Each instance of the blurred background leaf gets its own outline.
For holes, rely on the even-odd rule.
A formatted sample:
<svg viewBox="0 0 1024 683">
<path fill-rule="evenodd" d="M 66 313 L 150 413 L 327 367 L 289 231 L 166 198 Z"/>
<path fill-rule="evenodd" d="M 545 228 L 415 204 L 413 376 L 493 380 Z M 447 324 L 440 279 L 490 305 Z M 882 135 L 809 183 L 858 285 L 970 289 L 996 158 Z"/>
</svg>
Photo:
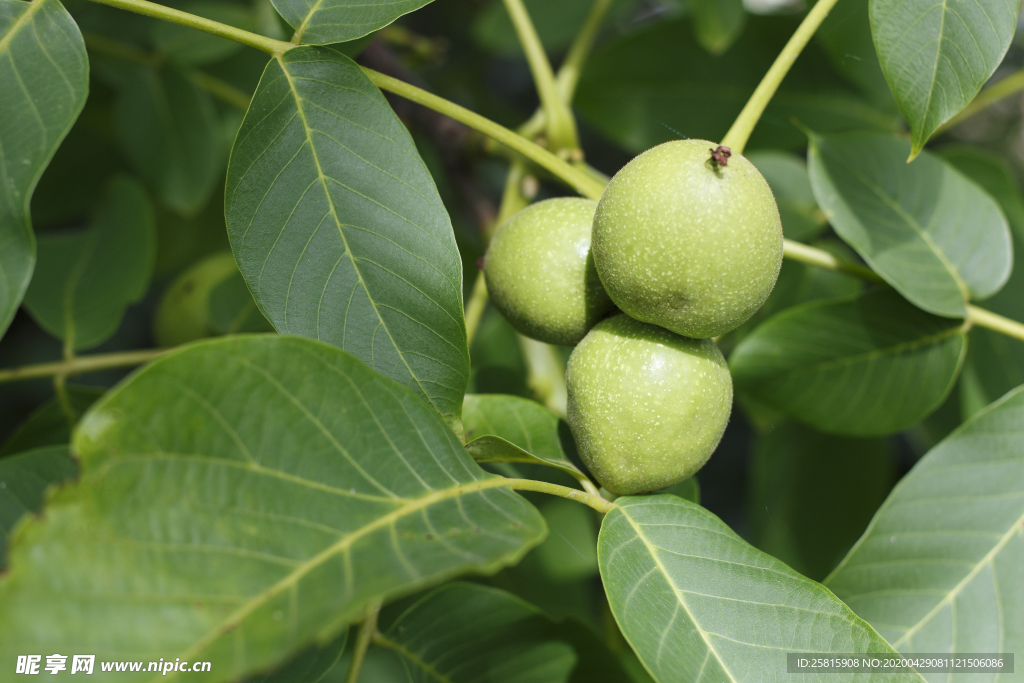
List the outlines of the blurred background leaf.
<svg viewBox="0 0 1024 683">
<path fill-rule="evenodd" d="M 833 569 L 863 532 L 875 511 L 884 499 L 895 479 L 891 447 L 883 439 L 861 439 L 822 434 L 792 421 L 781 421 L 758 439 L 753 456 L 749 500 L 753 544 L 812 579 L 820 581 Z"/>
<path fill-rule="evenodd" d="M 25 306 L 44 329 L 64 341 L 70 350 L 93 348 L 115 333 L 127 306 L 141 299 L 149 287 L 156 247 L 152 208 L 144 188 L 137 181 L 119 176 L 110 182 L 100 206 L 86 228 L 74 231 L 48 232 L 39 236 L 36 274 L 26 295 Z"/>
</svg>

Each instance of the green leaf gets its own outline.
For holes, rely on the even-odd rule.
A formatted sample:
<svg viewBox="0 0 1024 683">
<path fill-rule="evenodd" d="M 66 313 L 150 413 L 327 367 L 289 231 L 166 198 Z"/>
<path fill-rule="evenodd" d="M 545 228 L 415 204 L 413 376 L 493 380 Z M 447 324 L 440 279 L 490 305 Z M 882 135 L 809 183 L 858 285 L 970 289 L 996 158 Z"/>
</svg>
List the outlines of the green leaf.
<svg viewBox="0 0 1024 683">
<path fill-rule="evenodd" d="M 299 43 L 312 44 L 327 44 L 344 42 L 359 38 L 390 24 L 400 17 L 429 4 L 430 0 L 272 0 L 274 6 L 286 21 L 296 30 L 292 40 Z"/>
<path fill-rule="evenodd" d="M 882 277 L 911 302 L 929 312 L 948 317 L 965 317 L 967 301 L 983 299 L 997 292 L 1009 276 L 1012 260 L 1010 235 L 1007 222 L 995 201 L 972 181 L 938 157 L 926 152 L 914 165 L 905 163 L 910 143 L 898 137 L 867 133 L 853 133 L 828 136 L 811 135 L 808 155 L 811 183 L 818 201 L 838 234 Z"/>
<path fill-rule="evenodd" d="M 77 468 L 68 451 L 69 447 L 65 444 L 34 449 L 0 459 L 0 568 L 5 567 L 7 539 L 17 522 L 26 514 L 39 512 L 43 505 L 44 493 L 49 486 L 68 480 L 75 476 Z"/>
<path fill-rule="evenodd" d="M 539 505 L 550 532 L 546 540 L 533 551 L 545 580 L 557 583 L 569 583 L 582 581 L 598 573 L 596 549 L 597 531 L 592 510 L 574 501 L 558 498 L 550 498 Z"/>
<path fill-rule="evenodd" d="M 228 171 L 225 200 L 228 229 L 237 262 L 262 312 L 278 331 L 317 339 L 345 349 L 387 376 L 411 388 L 452 423 L 459 417 L 469 366 L 462 302 L 462 266 L 451 225 L 435 186 L 408 133 L 375 86 L 350 59 L 328 48 L 302 47 L 270 61 L 237 137 Z"/>
<path fill-rule="evenodd" d="M 627 150 L 638 153 L 660 143 L 682 137 L 720 140 L 799 23 L 795 17 L 750 16 L 735 49 L 714 57 L 696 43 L 688 20 L 663 21 L 612 40 L 595 51 L 582 74 L 576 101 L 581 114 L 598 131 Z M 807 137 L 793 124 L 794 120 L 819 132 L 864 129 L 895 130 L 899 116 L 882 112 L 862 100 L 828 65 L 827 57 L 813 44 L 803 51 L 757 125 L 747 148 L 803 148 Z"/>
<path fill-rule="evenodd" d="M 341 635 L 326 643 L 316 643 L 302 652 L 282 667 L 266 674 L 255 676 L 249 679 L 249 683 L 319 683 L 338 662 L 345 650 L 348 638 L 347 629 Z"/>
<path fill-rule="evenodd" d="M 76 350 L 91 348 L 106 340 L 116 332 L 127 306 L 140 300 L 147 291 L 153 268 L 156 238 L 152 211 L 145 190 L 135 181 L 123 176 L 115 179 L 108 186 L 105 197 L 86 229 L 72 232 L 48 232 L 39 236 L 36 274 L 25 297 L 25 306 L 41 326 L 56 337 L 64 340 L 67 347 Z"/>
<path fill-rule="evenodd" d="M 795 155 L 776 151 L 754 152 L 748 155 L 748 160 L 752 162 L 765 178 L 774 193 L 782 221 L 785 237 L 789 239 L 805 242 L 814 238 L 824 230 L 827 222 L 824 215 L 817 205 L 810 182 L 806 162 Z"/>
<path fill-rule="evenodd" d="M 742 31 L 746 18 L 742 0 L 689 0 L 688 4 L 693 17 L 694 30 L 697 42 L 707 51 L 716 55 L 727 51 Z"/>
<path fill-rule="evenodd" d="M 35 410 L 17 427 L 0 448 L 0 458 L 31 449 L 66 444 L 70 441 L 71 427 L 67 413 L 58 398 L 54 397 Z M 69 384 L 66 387 L 69 405 L 76 420 L 105 392 L 102 388 Z"/>
<path fill-rule="evenodd" d="M 71 129 L 87 98 L 89 67 L 84 42 L 74 21 L 57 0 L 36 0 L 30 3 L 19 0 L 0 0 L 0 92 L 4 93 L 0 129 L 0 169 L 4 191 L 0 193 L 0 337 L 6 331 L 28 287 L 35 261 L 35 245 L 29 210 L 33 190 L 60 143 Z"/>
<path fill-rule="evenodd" d="M 963 321 L 935 317 L 913 307 L 891 290 L 873 291 L 854 299 L 817 301 L 789 309 L 771 318 L 740 342 L 729 358 L 736 389 L 826 432 L 856 436 L 885 435 L 911 426 L 936 409 L 952 389 L 966 351 L 966 329 Z"/>
<path fill-rule="evenodd" d="M 577 660 L 574 649 L 567 643 L 544 639 L 544 630 L 550 627 L 550 622 L 538 609 L 503 591 L 475 584 L 455 582 L 436 589 L 417 602 L 383 630 L 373 643 L 396 652 L 402 660 L 410 682 L 487 683 L 565 683 Z"/>
<path fill-rule="evenodd" d="M 43 650 L 95 652 L 100 658 L 149 659 L 158 651 L 164 657 L 218 662 L 209 676 L 193 675 L 196 681 L 227 681 L 280 664 L 313 641 L 337 635 L 373 601 L 408 593 L 466 572 L 490 573 L 515 562 L 545 535 L 544 522 L 534 507 L 509 489 L 504 479 L 485 473 L 466 456 L 459 441 L 438 415 L 410 392 L 337 348 L 304 339 L 266 334 L 196 343 L 161 357 L 107 395 L 80 422 L 72 445 L 83 467 L 80 484 L 59 490 L 40 520 L 21 527 L 12 544 L 9 573 L 0 580 L 0 657 Z"/>
<path fill-rule="evenodd" d="M 960 385 L 964 412 L 968 416 L 1001 397 L 1008 391 L 1024 383 L 1024 342 L 993 331 L 975 326 L 971 331 L 969 349 Z M 998 202 L 1011 227 L 1013 250 L 1019 259 L 1024 253 L 1024 203 L 1017 182 L 1004 160 L 980 148 L 957 145 L 941 148 L 939 155 L 981 186 Z M 1004 287 L 985 302 L 985 308 L 1015 320 L 1024 320 L 1024 268 L 1018 262 Z"/>
<path fill-rule="evenodd" d="M 151 184 L 162 203 L 171 210 L 186 216 L 192 216 L 200 212 L 210 199 L 220 180 L 224 151 L 214 106 L 210 95 L 199 87 L 184 73 L 171 66 L 159 68 L 122 61 L 117 64 L 118 96 L 115 103 L 116 132 L 122 151 L 146 181 Z"/>
<path fill-rule="evenodd" d="M 852 551 L 826 581 L 826 585 L 902 652 L 1021 652 L 1024 647 L 1024 421 L 1024 388 L 1018 388 L 959 428 L 921 459 L 894 489 Z"/>
<path fill-rule="evenodd" d="M 624 636 L 652 676 L 662 683 L 678 681 L 756 683 L 792 681 L 786 667 L 786 652 L 893 653 L 891 648 L 877 633 L 823 586 L 798 574 L 783 563 L 750 546 L 711 513 L 694 504 L 670 495 L 617 498 L 615 508 L 604 517 L 598 548 L 601 572 L 611 609 Z M 923 681 L 917 674 L 875 674 L 871 681 Z M 857 674 L 833 674 L 828 680 L 841 681 L 861 680 Z"/>
<path fill-rule="evenodd" d="M 862 0 L 838 0 L 814 36 L 823 48 L 834 67 L 861 90 L 871 101 L 884 110 L 895 109 L 896 104 L 880 66 L 872 37 L 868 8 L 869 3 Z"/>
<path fill-rule="evenodd" d="M 869 8 L 872 33 L 882 70 L 905 117 L 910 125 L 912 141 L 908 159 L 912 159 L 921 151 L 931 135 L 945 122 L 968 105 L 1000 64 L 1010 45 L 1016 29 L 1019 4 L 1018 0 L 973 0 L 969 2 L 949 2 L 945 0 L 870 0 Z"/>
<path fill-rule="evenodd" d="M 466 449 L 477 462 L 514 462 L 545 465 L 560 469 L 577 478 L 583 475 L 564 452 L 559 434 L 559 417 L 537 402 L 514 396 L 502 395 L 467 395 L 464 401 L 462 417 L 467 445 Z"/>
<path fill-rule="evenodd" d="M 895 480 L 891 450 L 884 439 L 860 439 L 822 434 L 792 422 L 783 422 L 759 438 L 755 449 L 750 479 L 749 516 L 755 545 L 810 578 L 821 580 L 834 568 L 865 529 Z"/>
<path fill-rule="evenodd" d="M 152 41 L 157 53 L 176 65 L 187 67 L 194 67 L 217 62 L 230 56 L 242 49 L 242 45 L 234 41 L 198 31 L 194 29 L 165 22 L 160 22 L 153 25 Z M 253 13 L 244 6 L 224 3 L 204 2 L 193 2 L 182 5 L 181 9 L 186 12 L 249 31 L 253 30 L 255 23 Z"/>
</svg>

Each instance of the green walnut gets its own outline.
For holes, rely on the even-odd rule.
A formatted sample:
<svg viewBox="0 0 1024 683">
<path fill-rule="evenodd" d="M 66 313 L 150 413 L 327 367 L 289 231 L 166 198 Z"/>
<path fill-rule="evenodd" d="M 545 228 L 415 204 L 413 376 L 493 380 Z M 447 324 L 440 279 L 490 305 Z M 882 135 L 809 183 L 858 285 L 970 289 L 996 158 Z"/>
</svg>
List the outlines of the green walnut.
<svg viewBox="0 0 1024 683">
<path fill-rule="evenodd" d="M 620 314 L 597 324 L 571 354 L 567 370 L 568 405 L 567 416 L 581 456 L 591 472 L 606 489 L 618 496 L 660 490 L 690 477 L 706 463 L 722 437 L 730 416 L 733 393 L 731 375 L 723 355 L 711 340 L 687 338 Z"/>
<path fill-rule="evenodd" d="M 630 316 L 692 338 L 706 338 L 721 335 L 738 327 L 759 309 L 774 287 L 782 262 L 783 234 L 778 208 L 768 183 L 746 158 L 703 140 L 678 140 L 659 145 L 633 159 L 614 176 L 600 199 L 593 226 L 593 254 L 600 277 L 613 302 Z"/>
<path fill-rule="evenodd" d="M 542 201 L 522 209 L 499 228 L 488 247 L 483 269 L 491 301 L 516 330 L 529 337 L 552 344 L 573 345 L 580 341 L 589 330 L 612 310 L 613 305 L 601 284 L 590 253 L 591 231 L 597 202 L 578 198 L 558 198 Z"/>
</svg>

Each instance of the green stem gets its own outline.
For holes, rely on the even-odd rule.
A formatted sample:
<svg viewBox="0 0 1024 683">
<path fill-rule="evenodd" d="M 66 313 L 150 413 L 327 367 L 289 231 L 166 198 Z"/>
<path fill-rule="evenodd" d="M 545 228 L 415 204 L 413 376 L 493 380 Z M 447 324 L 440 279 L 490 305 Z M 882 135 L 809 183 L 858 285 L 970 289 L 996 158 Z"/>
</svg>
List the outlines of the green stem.
<svg viewBox="0 0 1024 683">
<path fill-rule="evenodd" d="M 852 275 L 871 282 L 884 283 L 882 278 L 866 267 L 837 257 L 829 252 L 797 242 L 784 239 L 784 257 L 819 267 Z M 989 329 L 1024 342 L 1024 324 L 970 304 L 967 307 L 967 319 L 971 324 Z"/>
<path fill-rule="evenodd" d="M 471 348 L 478 328 L 487 304 L 488 298 L 488 293 L 482 269 L 477 273 L 472 292 L 469 300 L 466 305 L 465 314 L 465 321 L 467 337 L 467 345 Z"/>
<path fill-rule="evenodd" d="M 575 123 L 571 112 L 565 102 L 561 98 L 550 63 L 522 0 L 503 0 L 528 62 L 545 115 L 549 145 L 556 151 L 561 149 L 574 150 L 579 147 Z"/>
<path fill-rule="evenodd" d="M 989 329 L 1024 342 L 1024 324 L 1005 317 L 973 305 L 967 305 L 968 319 L 975 325 Z"/>
<path fill-rule="evenodd" d="M 569 499 L 585 504 L 602 513 L 608 513 L 617 506 L 598 495 L 546 482 L 527 479 L 507 479 L 513 490 L 524 490 L 544 493 Z"/>
<path fill-rule="evenodd" d="M 235 41 L 273 55 L 278 55 L 295 46 L 293 43 L 276 40 L 247 31 L 145 0 L 92 0 L 92 1 L 198 30 Z"/>
<path fill-rule="evenodd" d="M 597 200 L 603 191 L 604 185 L 590 175 L 522 136 L 494 122 L 461 106 L 397 79 L 363 67 L 363 71 L 376 86 L 452 118 L 492 138 L 547 170 L 584 196 Z"/>
<path fill-rule="evenodd" d="M 885 281 L 869 268 L 853 262 L 842 259 L 827 251 L 790 240 L 784 239 L 783 243 L 784 249 L 783 253 L 786 258 L 827 269 L 846 273 L 868 281 L 883 283 Z"/>
<path fill-rule="evenodd" d="M 108 354 L 76 357 L 70 360 L 32 365 L 0 370 L 0 383 L 61 375 L 67 376 L 120 367 L 124 367 L 143 364 L 169 351 L 169 349 L 146 349 L 148 350 L 131 351 Z"/>
<path fill-rule="evenodd" d="M 376 86 L 439 112 L 485 134 L 544 168 L 584 196 L 597 199 L 603 190 L 603 185 L 589 174 L 577 168 L 533 142 L 490 120 L 463 107 L 404 82 L 363 67 L 363 71 Z M 272 55 L 279 55 L 297 45 L 269 38 L 144 0 L 92 0 L 92 1 L 160 19 L 229 39 L 264 51 Z"/>
<path fill-rule="evenodd" d="M 70 428 L 73 429 L 77 421 L 77 417 L 71 403 L 66 384 L 66 375 L 54 375 L 53 382 L 55 393 L 60 407 Z"/>
<path fill-rule="evenodd" d="M 513 215 L 528 204 L 528 200 L 522 195 L 521 185 L 526 175 L 525 164 L 515 159 L 511 164 L 506 178 L 500 207 L 493 224 L 485 227 L 483 234 L 485 250 L 495 230 Z M 471 346 L 488 300 L 488 293 L 483 272 L 481 269 L 477 274 L 470 300 L 467 304 L 465 315 L 467 334 L 467 344 Z"/>
<path fill-rule="evenodd" d="M 568 107 L 572 102 L 581 73 L 606 14 L 614 0 L 595 0 L 588 16 L 577 34 L 569 51 L 556 76 L 556 83 L 562 102 Z M 544 128 L 545 120 L 544 110 L 540 107 L 518 131 L 527 138 L 534 139 Z"/>
<path fill-rule="evenodd" d="M 806 16 L 766 74 L 722 141 L 722 145 L 729 147 L 735 152 L 742 153 L 749 138 L 765 109 L 795 61 L 834 5 L 838 0 L 819 0 Z"/>
<path fill-rule="evenodd" d="M 566 418 L 567 394 L 564 368 L 556 348 L 551 345 L 517 334 L 518 341 L 527 366 L 527 384 L 538 401 L 560 417 Z"/>
<path fill-rule="evenodd" d="M 1024 69 L 1023 69 L 1001 79 L 996 83 L 982 90 L 969 105 L 946 122 L 936 131 L 936 135 L 946 132 L 953 127 L 999 101 L 1024 90 Z"/>
<path fill-rule="evenodd" d="M 358 633 L 345 683 L 357 683 L 368 647 L 377 630 L 377 619 L 382 602 L 378 600 L 367 605 L 365 616 Z"/>
</svg>

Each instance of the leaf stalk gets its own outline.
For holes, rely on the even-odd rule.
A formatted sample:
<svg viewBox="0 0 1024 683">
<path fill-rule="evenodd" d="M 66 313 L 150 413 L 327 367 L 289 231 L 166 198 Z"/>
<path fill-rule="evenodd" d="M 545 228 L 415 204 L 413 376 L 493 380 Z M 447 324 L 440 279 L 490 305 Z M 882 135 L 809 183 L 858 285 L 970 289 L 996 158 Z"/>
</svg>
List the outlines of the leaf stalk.
<svg viewBox="0 0 1024 683">
<path fill-rule="evenodd" d="M 378 600 L 369 604 L 366 609 L 365 616 L 358 633 L 345 683 L 357 683 L 366 654 L 372 639 L 377 631 L 377 621 L 382 602 Z"/>
<path fill-rule="evenodd" d="M 504 0 L 505 7 L 512 22 L 525 55 L 534 80 L 545 116 L 548 140 L 553 150 L 577 150 L 579 146 L 575 121 L 570 109 L 561 97 L 551 65 L 527 10 L 522 0 Z"/>
<path fill-rule="evenodd" d="M 538 492 L 561 497 L 588 505 L 600 513 L 605 514 L 611 511 L 616 507 L 614 503 L 608 501 L 598 495 L 546 482 L 527 479 L 507 479 L 513 490 L 521 490 Z"/>
<path fill-rule="evenodd" d="M 91 0 L 94 2 L 129 11 L 226 38 L 273 55 L 278 55 L 295 46 L 295 44 L 266 37 L 225 24 L 145 0 Z"/>
<path fill-rule="evenodd" d="M 68 360 L 37 364 L 0 370 L 0 383 L 54 376 L 68 376 L 121 367 L 141 365 L 166 353 L 171 349 L 148 349 L 107 354 L 99 354 L 88 356 L 78 356 Z"/>
<path fill-rule="evenodd" d="M 806 16 L 778 56 L 757 87 L 721 143 L 737 153 L 742 153 L 754 128 L 757 124 L 765 109 L 794 63 L 835 4 L 838 0 L 819 0 Z"/>
</svg>

